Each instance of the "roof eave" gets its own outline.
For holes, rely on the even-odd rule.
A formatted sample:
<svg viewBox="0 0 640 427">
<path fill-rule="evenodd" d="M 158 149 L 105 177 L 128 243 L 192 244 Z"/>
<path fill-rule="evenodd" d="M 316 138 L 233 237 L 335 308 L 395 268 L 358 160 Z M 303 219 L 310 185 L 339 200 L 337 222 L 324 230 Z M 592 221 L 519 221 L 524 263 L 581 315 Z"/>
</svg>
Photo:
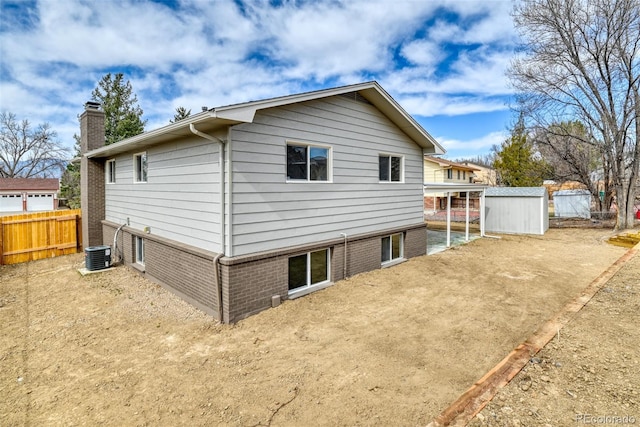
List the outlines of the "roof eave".
<svg viewBox="0 0 640 427">
<path fill-rule="evenodd" d="M 113 144 L 109 145 L 87 152 L 85 156 L 89 158 L 100 158 L 109 157 L 117 154 L 139 150 L 160 143 L 169 141 L 178 137 L 183 137 L 193 135 L 189 129 L 191 124 L 202 126 L 202 131 L 208 131 L 244 122 L 243 120 L 218 115 L 215 110 L 209 110 L 176 122 L 123 140 Z"/>
<path fill-rule="evenodd" d="M 89 158 L 108 157 L 119 153 L 130 152 L 179 137 L 189 136 L 189 124 L 199 124 L 210 127 L 199 130 L 205 131 L 241 123 L 251 123 L 257 111 L 265 109 L 353 92 L 358 92 L 385 115 L 427 153 L 432 154 L 445 154 L 444 148 L 411 116 L 375 81 L 363 83 L 268 99 L 220 107 L 200 113 L 172 124 L 132 137 L 110 145 L 93 150 L 84 155 Z"/>
</svg>

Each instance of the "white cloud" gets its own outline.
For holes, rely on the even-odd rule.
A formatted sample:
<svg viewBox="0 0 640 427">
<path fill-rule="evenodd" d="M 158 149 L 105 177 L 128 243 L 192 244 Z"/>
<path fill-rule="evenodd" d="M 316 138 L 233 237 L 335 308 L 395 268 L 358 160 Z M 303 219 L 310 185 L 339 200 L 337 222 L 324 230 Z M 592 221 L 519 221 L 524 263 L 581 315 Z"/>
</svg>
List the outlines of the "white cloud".
<svg viewBox="0 0 640 427">
<path fill-rule="evenodd" d="M 425 117 L 429 117 L 438 115 L 453 116 L 469 114 L 480 112 L 488 112 L 501 111 L 507 109 L 503 101 L 498 99 L 475 97 L 459 97 L 445 96 L 438 94 L 427 93 L 420 96 L 413 95 L 396 97 L 396 100 L 412 115 L 417 115 Z"/>
<path fill-rule="evenodd" d="M 466 140 L 450 139 L 444 136 L 436 137 L 436 140 L 441 143 L 447 151 L 452 151 L 483 152 L 487 152 L 495 145 L 500 145 L 508 136 L 506 131 L 495 131 L 477 138 Z"/>
<path fill-rule="evenodd" d="M 402 54 L 408 61 L 419 66 L 431 69 L 435 69 L 440 61 L 446 57 L 446 55 L 439 44 L 433 41 L 421 39 L 423 40 L 417 40 L 404 44 L 402 48 Z"/>
<path fill-rule="evenodd" d="M 197 113 L 203 105 L 210 107 L 281 95 L 337 84 L 348 84 L 376 78 L 411 114 L 428 116 L 441 114 L 452 115 L 505 109 L 504 102 L 500 97 L 510 93 L 502 75 L 511 54 L 509 46 L 513 41 L 513 32 L 508 11 L 511 1 L 422 1 L 356 0 L 350 1 L 286 2 L 274 7 L 267 1 L 253 2 L 181 0 L 176 10 L 159 3 L 141 0 L 95 1 L 71 0 L 43 0 L 37 3 L 31 26 L 24 26 L 16 20 L 0 34 L 0 55 L 3 61 L 0 85 L 0 108 L 23 114 L 33 121 L 50 121 L 63 139 L 72 141 L 71 135 L 77 131 L 77 117 L 99 79 L 108 72 L 123 72 L 130 81 L 148 120 L 148 128 L 168 123 L 178 105 Z M 439 18 L 433 14 L 443 10 L 451 12 Z M 461 18 L 452 22 L 450 13 Z"/>
</svg>

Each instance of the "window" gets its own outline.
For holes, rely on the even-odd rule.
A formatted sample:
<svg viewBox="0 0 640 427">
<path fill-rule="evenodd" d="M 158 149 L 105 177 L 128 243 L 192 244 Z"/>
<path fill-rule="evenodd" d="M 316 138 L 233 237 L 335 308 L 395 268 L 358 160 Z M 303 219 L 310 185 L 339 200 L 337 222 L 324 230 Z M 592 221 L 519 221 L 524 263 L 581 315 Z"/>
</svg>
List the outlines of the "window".
<svg viewBox="0 0 640 427">
<path fill-rule="evenodd" d="M 289 292 L 302 290 L 315 285 L 323 284 L 329 282 L 329 273 L 330 269 L 329 262 L 329 249 L 325 249 L 319 251 L 311 252 L 301 255 L 289 258 L 288 277 L 288 282 Z"/>
<path fill-rule="evenodd" d="M 137 264 L 144 265 L 145 261 L 145 254 L 144 241 L 143 237 L 135 236 L 135 261 Z"/>
<path fill-rule="evenodd" d="M 457 179 L 460 180 L 460 170 L 457 170 Z"/>
<path fill-rule="evenodd" d="M 451 169 L 447 169 L 447 179 L 453 179 L 453 170 Z"/>
<path fill-rule="evenodd" d="M 382 182 L 402 182 L 402 157 L 387 155 L 379 155 L 379 180 Z"/>
<path fill-rule="evenodd" d="M 326 147 L 322 147 L 302 144 L 287 144 L 287 180 L 316 181 L 328 181 L 330 173 L 330 149 Z"/>
<path fill-rule="evenodd" d="M 466 171 L 463 171 L 462 176 L 463 180 L 466 180 Z"/>
<path fill-rule="evenodd" d="M 144 153 L 139 153 L 134 155 L 134 176 L 135 182 L 147 182 L 147 156 L 146 152 Z"/>
<path fill-rule="evenodd" d="M 115 183 L 116 181 L 116 164 L 114 159 L 107 161 L 106 166 L 107 179 L 107 183 Z"/>
<path fill-rule="evenodd" d="M 388 263 L 403 258 L 403 233 L 393 234 L 393 235 L 382 238 L 381 258 L 382 264 Z"/>
</svg>

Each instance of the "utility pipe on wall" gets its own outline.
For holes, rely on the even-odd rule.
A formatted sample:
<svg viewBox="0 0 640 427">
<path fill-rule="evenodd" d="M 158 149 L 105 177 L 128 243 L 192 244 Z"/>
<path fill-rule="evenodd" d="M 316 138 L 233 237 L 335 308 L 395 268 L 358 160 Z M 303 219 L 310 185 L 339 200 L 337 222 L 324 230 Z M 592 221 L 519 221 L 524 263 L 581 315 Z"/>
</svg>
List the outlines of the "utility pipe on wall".
<svg viewBox="0 0 640 427">
<path fill-rule="evenodd" d="M 114 234 L 113 247 L 114 255 L 117 254 L 117 237 L 122 228 L 128 224 L 126 223 L 124 223 L 117 228 L 115 233 Z M 120 256 L 118 261 L 114 262 L 115 263 L 122 261 L 123 261 L 123 256 Z"/>
<path fill-rule="evenodd" d="M 347 243 L 348 235 L 345 233 L 340 233 L 340 235 L 344 237 L 344 251 L 343 270 L 343 279 L 347 279 Z"/>
</svg>

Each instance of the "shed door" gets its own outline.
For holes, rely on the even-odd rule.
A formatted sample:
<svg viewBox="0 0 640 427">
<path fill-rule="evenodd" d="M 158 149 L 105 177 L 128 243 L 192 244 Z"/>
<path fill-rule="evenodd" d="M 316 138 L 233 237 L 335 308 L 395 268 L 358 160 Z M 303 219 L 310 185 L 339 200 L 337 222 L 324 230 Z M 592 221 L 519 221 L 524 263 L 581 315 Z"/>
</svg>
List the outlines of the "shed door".
<svg viewBox="0 0 640 427">
<path fill-rule="evenodd" d="M 4 194 L 0 196 L 0 212 L 23 212 L 22 203 L 22 194 Z"/>
<path fill-rule="evenodd" d="M 29 194 L 27 197 L 27 211 L 40 211 L 53 210 L 53 194 Z"/>
</svg>

